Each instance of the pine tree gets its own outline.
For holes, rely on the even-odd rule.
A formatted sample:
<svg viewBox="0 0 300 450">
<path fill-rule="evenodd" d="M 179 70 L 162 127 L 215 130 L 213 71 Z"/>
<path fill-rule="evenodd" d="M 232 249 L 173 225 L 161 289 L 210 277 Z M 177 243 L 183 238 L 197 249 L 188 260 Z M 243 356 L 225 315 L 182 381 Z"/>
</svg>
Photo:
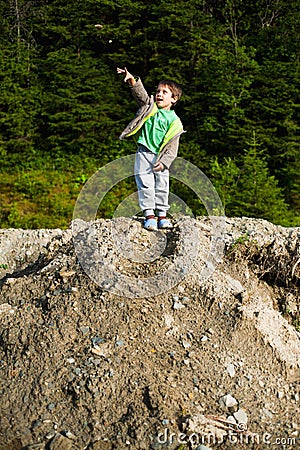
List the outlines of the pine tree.
<svg viewBox="0 0 300 450">
<path fill-rule="evenodd" d="M 270 174 L 264 150 L 260 148 L 260 144 L 257 142 L 255 132 L 253 132 L 253 136 L 246 149 L 237 162 L 236 167 L 240 168 L 236 176 L 236 184 L 232 184 L 230 201 L 228 208 L 230 215 L 239 216 L 246 216 L 266 219 L 276 224 L 283 224 L 288 214 L 288 210 L 287 205 L 284 200 L 282 189 L 278 186 L 278 182 L 274 176 Z M 232 192 L 233 187 L 236 192 Z"/>
</svg>

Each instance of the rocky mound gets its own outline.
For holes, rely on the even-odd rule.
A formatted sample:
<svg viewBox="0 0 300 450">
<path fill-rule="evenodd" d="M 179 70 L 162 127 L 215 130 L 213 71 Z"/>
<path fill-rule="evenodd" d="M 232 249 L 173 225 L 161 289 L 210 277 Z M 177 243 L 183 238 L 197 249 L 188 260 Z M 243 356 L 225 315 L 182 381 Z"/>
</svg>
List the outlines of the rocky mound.
<svg viewBox="0 0 300 450">
<path fill-rule="evenodd" d="M 213 225 L 209 218 L 178 220 L 173 230 L 148 234 L 137 220 L 119 219 L 115 221 L 99 220 L 91 224 L 78 224 L 67 230 L 0 230 L 0 351 L 1 385 L 0 450 L 37 449 L 199 449 L 266 449 L 275 446 L 279 449 L 299 449 L 299 370 L 300 366 L 299 315 L 299 286 L 300 272 L 299 229 L 278 227 L 262 220 L 244 218 L 226 219 L 224 231 L 218 236 L 217 259 L 212 255 Z M 133 280 L 132 288 L 126 292 L 127 279 Z M 109 233 L 112 226 L 118 233 Z"/>
</svg>

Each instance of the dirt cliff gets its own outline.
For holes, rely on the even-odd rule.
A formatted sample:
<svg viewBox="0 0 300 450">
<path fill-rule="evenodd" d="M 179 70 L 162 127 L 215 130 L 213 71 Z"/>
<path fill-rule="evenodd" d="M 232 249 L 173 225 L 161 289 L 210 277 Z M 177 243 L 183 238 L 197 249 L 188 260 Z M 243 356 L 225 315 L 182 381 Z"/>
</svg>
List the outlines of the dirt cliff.
<svg viewBox="0 0 300 450">
<path fill-rule="evenodd" d="M 172 230 L 150 233 L 143 230 L 138 219 L 98 220 L 92 224 L 78 224 L 67 230 L 0 230 L 0 355 L 1 385 L 0 450 L 39 449 L 132 449 L 282 449 L 299 449 L 299 390 L 300 348 L 299 331 L 300 229 L 276 226 L 263 220 L 244 218 L 226 218 L 213 254 L 213 223 L 207 216 L 175 222 Z M 131 290 L 127 292 L 126 282 L 133 279 Z"/>
</svg>

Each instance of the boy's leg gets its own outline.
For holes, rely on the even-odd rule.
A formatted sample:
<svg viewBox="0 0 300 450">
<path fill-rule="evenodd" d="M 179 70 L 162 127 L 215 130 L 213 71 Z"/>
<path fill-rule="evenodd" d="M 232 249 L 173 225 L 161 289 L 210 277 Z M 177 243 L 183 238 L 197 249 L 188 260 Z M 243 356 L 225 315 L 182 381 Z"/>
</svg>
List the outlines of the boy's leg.
<svg viewBox="0 0 300 450">
<path fill-rule="evenodd" d="M 163 229 L 172 228 L 172 223 L 166 218 L 169 207 L 168 200 L 169 202 L 169 170 L 165 169 L 164 171 L 156 172 L 155 196 L 156 206 L 158 217 L 158 228 Z"/>
<path fill-rule="evenodd" d="M 154 216 L 155 204 L 155 180 L 153 171 L 152 166 L 155 161 L 156 156 L 152 152 L 146 151 L 140 146 L 136 154 L 134 171 L 135 175 L 135 180 L 137 185 L 138 191 L 139 205 L 145 216 Z"/>
<path fill-rule="evenodd" d="M 164 169 L 163 171 L 155 172 L 155 207 L 157 211 L 159 217 L 166 217 L 167 213 L 169 209 L 169 169 Z"/>
</svg>

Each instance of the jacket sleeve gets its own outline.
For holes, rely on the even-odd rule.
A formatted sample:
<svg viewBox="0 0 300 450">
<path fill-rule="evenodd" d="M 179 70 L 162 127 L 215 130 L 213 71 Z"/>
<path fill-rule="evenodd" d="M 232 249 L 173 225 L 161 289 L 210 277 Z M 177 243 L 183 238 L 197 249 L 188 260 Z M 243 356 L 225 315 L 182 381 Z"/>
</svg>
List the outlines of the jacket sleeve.
<svg viewBox="0 0 300 450">
<path fill-rule="evenodd" d="M 166 146 L 158 157 L 157 161 L 158 161 L 162 162 L 164 166 L 168 169 L 169 169 L 172 163 L 175 159 L 177 157 L 179 144 L 179 139 L 180 135 L 178 137 L 174 139 L 169 143 Z"/>
<path fill-rule="evenodd" d="M 132 86 L 130 86 L 131 91 L 134 98 L 138 105 L 138 106 L 142 106 L 147 104 L 150 102 L 150 98 L 147 92 L 144 87 L 142 82 L 140 78 L 137 78 L 136 83 Z"/>
<path fill-rule="evenodd" d="M 139 107 L 134 117 L 129 124 L 128 124 L 119 137 L 120 141 L 124 139 L 129 135 L 133 134 L 134 130 L 137 129 L 138 125 L 142 123 L 142 121 L 149 113 L 153 107 L 154 103 L 153 95 L 149 96 L 142 83 L 139 77 L 135 84 L 130 87 L 133 96 Z"/>
</svg>

